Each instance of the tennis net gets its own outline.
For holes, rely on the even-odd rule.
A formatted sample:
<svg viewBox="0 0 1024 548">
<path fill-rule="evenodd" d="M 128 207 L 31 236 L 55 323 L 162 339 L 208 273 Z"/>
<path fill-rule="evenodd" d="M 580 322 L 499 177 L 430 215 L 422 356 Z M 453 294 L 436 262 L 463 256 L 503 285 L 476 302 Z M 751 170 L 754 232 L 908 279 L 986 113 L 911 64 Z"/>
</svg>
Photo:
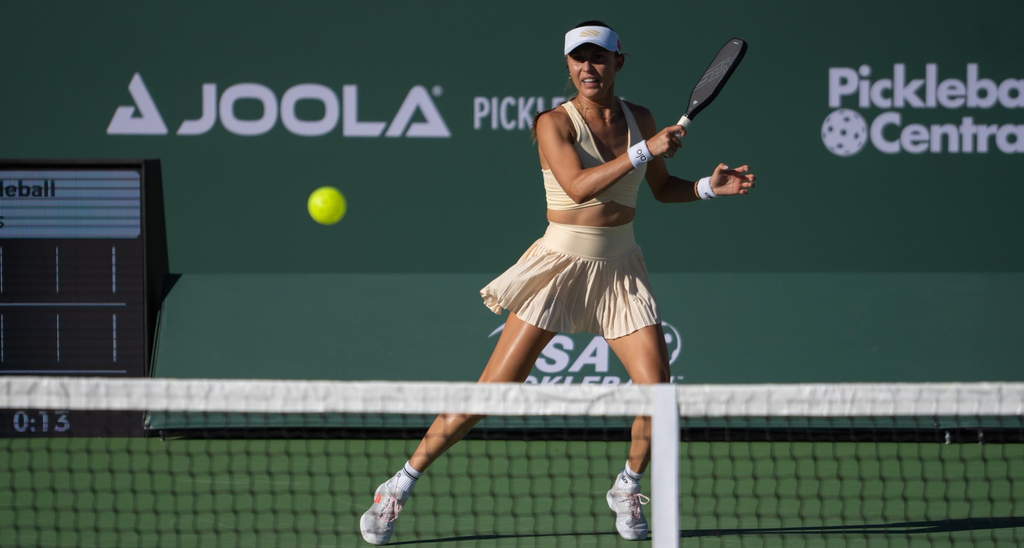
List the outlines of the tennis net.
<svg viewBox="0 0 1024 548">
<path fill-rule="evenodd" d="M 370 506 L 376 488 L 405 464 L 437 413 L 486 414 L 481 423 L 426 471 L 396 520 L 391 544 L 435 546 L 617 546 L 630 544 L 619 536 L 605 496 L 629 455 L 633 416 L 654 416 L 652 465 L 640 483 L 652 500 L 646 511 L 654 546 L 849 546 L 1017 546 L 1024 540 L 1024 385 L 1009 383 L 933 384 L 556 386 L 450 383 L 338 382 L 0 377 L 0 546 L 166 547 L 175 546 L 367 546 L 360 534 L 359 518 Z"/>
</svg>

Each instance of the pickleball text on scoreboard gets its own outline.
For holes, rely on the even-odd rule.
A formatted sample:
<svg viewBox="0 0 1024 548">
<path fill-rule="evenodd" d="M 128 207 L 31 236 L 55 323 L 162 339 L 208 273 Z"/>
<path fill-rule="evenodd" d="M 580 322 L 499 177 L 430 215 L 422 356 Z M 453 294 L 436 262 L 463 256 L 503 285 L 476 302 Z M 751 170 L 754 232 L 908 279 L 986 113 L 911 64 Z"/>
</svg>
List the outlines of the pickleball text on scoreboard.
<svg viewBox="0 0 1024 548">
<path fill-rule="evenodd" d="M 0 239 L 36 238 L 53 239 L 97 238 L 132 239 L 141 234 L 141 185 L 139 172 L 126 170 L 110 171 L 77 170 L 49 171 L 32 170 L 28 171 L 0 171 Z"/>
</svg>

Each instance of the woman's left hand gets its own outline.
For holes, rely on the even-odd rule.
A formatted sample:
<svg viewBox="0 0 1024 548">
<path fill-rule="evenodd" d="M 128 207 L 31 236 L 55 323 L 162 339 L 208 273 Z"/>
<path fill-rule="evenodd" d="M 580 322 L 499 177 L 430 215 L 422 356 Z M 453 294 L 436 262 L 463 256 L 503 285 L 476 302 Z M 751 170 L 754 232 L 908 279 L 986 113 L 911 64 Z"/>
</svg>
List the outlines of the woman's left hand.
<svg viewBox="0 0 1024 548">
<path fill-rule="evenodd" d="M 745 195 L 749 193 L 749 189 L 754 187 L 755 175 L 749 172 L 749 165 L 744 165 L 734 169 L 730 169 L 726 164 L 718 164 L 710 178 L 710 184 L 711 188 L 717 196 L 721 196 L 741 194 Z"/>
</svg>

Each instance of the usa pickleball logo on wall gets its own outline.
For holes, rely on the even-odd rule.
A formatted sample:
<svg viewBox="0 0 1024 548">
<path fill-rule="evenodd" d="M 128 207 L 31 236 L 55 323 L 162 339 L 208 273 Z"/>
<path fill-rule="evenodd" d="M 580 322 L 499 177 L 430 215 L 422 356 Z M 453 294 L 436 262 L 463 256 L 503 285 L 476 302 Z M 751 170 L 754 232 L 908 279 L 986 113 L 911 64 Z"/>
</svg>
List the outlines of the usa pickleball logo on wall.
<svg viewBox="0 0 1024 548">
<path fill-rule="evenodd" d="M 861 151 L 867 143 L 868 133 L 867 123 L 861 114 L 849 109 L 839 109 L 828 115 L 822 125 L 821 134 L 823 142 L 828 150 L 838 156 L 851 156 Z"/>
<path fill-rule="evenodd" d="M 570 335 L 560 333 L 554 336 L 538 358 L 525 382 L 527 384 L 590 384 L 613 385 L 632 383 L 629 376 L 620 363 L 612 363 L 610 346 L 603 337 L 582 333 Z M 677 362 L 683 347 L 683 342 L 679 330 L 667 322 L 661 322 L 671 369 L 670 382 L 682 382 L 684 377 Z M 489 334 L 488 338 L 498 336 L 504 329 L 504 322 Z"/>
</svg>

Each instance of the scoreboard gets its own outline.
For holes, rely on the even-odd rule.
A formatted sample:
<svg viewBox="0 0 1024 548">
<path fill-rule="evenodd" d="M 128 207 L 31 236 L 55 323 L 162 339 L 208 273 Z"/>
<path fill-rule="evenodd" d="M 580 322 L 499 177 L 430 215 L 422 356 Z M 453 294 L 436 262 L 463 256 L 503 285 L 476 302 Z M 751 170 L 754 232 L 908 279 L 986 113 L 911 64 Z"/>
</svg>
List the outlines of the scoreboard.
<svg viewBox="0 0 1024 548">
<path fill-rule="evenodd" d="M 141 377 L 149 375 L 149 363 L 167 260 L 159 162 L 155 160 L 113 161 L 0 161 L 0 375 L 82 375 L 116 377 Z M 92 416 L 84 423 L 64 410 L 41 412 L 16 411 L 3 418 L 8 435 L 93 434 L 101 426 L 110 426 L 108 417 Z M 141 428 L 141 416 L 135 413 L 135 423 L 131 429 Z"/>
</svg>

